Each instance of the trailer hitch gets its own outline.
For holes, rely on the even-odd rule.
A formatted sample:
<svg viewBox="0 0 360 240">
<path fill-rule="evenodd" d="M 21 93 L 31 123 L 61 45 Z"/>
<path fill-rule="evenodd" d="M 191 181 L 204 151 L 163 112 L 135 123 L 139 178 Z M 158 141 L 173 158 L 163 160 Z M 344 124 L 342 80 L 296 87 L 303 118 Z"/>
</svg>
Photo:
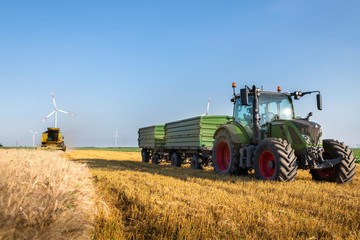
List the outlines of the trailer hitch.
<svg viewBox="0 0 360 240">
<path fill-rule="evenodd" d="M 321 147 L 315 147 L 311 146 L 313 147 L 307 147 L 307 153 L 308 153 L 307 157 L 310 169 L 322 169 L 331 168 L 340 163 L 345 156 L 341 155 L 336 158 L 330 159 L 324 159 L 323 156 L 324 149 Z"/>
<path fill-rule="evenodd" d="M 342 161 L 343 157 L 344 156 L 340 156 L 340 157 L 332 159 L 328 159 L 324 160 L 325 161 L 320 164 L 316 164 L 315 162 L 314 167 L 313 169 L 322 169 L 331 168 L 333 167 Z"/>
</svg>

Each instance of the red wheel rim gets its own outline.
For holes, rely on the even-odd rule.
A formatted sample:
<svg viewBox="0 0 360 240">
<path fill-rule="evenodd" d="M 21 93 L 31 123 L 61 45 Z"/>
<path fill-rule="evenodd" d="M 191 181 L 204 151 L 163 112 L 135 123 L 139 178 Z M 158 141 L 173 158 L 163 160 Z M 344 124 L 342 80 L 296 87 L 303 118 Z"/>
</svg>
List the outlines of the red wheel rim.
<svg viewBox="0 0 360 240">
<path fill-rule="evenodd" d="M 259 164 L 260 172 L 262 176 L 266 179 L 270 179 L 274 175 L 275 171 L 275 163 L 273 154 L 269 151 L 267 150 L 261 153 L 263 154 L 260 155 Z"/>
<path fill-rule="evenodd" d="M 322 178 L 325 179 L 327 179 L 331 177 L 334 171 L 334 167 L 326 169 L 321 169 L 317 170 L 318 175 Z M 333 157 L 334 156 L 330 153 L 325 151 L 323 154 L 323 158 L 326 159 L 332 159 Z"/>
<path fill-rule="evenodd" d="M 228 145 L 225 141 L 221 141 L 217 148 L 216 157 L 216 158 L 219 169 L 224 172 L 225 171 L 228 169 L 230 162 L 230 151 Z"/>
</svg>

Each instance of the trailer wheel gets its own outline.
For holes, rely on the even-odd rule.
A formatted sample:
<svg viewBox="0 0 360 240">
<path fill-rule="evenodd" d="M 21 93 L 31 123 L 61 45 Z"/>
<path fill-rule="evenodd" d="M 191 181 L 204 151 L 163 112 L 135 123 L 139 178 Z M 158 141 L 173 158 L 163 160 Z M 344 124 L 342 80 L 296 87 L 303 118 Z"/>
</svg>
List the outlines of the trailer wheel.
<svg viewBox="0 0 360 240">
<path fill-rule="evenodd" d="M 211 157 L 206 157 L 202 156 L 202 165 L 203 167 L 207 166 L 211 166 L 212 168 L 212 164 Z"/>
<path fill-rule="evenodd" d="M 212 158 L 215 173 L 216 172 L 222 174 L 239 174 L 239 146 L 233 143 L 229 134 L 226 130 L 221 130 L 215 135 L 215 140 L 213 145 Z"/>
<path fill-rule="evenodd" d="M 159 164 L 160 163 L 159 158 L 159 156 L 155 151 L 152 155 L 151 160 L 152 164 Z"/>
<path fill-rule="evenodd" d="M 148 163 L 150 159 L 150 155 L 148 150 L 144 149 L 142 149 L 141 154 L 142 158 L 142 162 L 147 163 Z"/>
<path fill-rule="evenodd" d="M 195 169 L 203 169 L 202 164 L 202 158 L 198 155 L 193 155 L 191 159 L 190 166 L 190 168 Z"/>
<path fill-rule="evenodd" d="M 340 163 L 331 168 L 318 170 L 313 169 L 309 171 L 314 180 L 332 182 L 340 183 L 351 182 L 355 174 L 355 170 L 356 166 L 355 163 L 355 159 L 352 152 L 349 147 L 344 144 L 334 140 L 328 139 L 323 141 L 324 152 L 323 155 L 324 159 L 336 158 L 342 155 L 344 159 Z"/>
<path fill-rule="evenodd" d="M 177 152 L 173 152 L 171 155 L 170 159 L 171 163 L 171 166 L 177 167 L 181 167 L 181 158 Z"/>
<path fill-rule="evenodd" d="M 284 182 L 290 181 L 294 180 L 297 173 L 297 168 L 296 157 L 293 150 L 286 140 L 283 140 L 275 138 L 269 138 L 261 141 L 258 145 L 255 151 L 254 162 L 255 175 L 258 179 L 265 180 L 276 180 Z"/>
</svg>

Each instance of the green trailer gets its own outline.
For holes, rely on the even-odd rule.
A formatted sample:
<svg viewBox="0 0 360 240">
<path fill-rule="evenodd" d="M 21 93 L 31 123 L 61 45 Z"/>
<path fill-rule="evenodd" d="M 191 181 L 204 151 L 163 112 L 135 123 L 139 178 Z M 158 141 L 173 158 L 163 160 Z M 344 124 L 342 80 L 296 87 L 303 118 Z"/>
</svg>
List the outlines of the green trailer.
<svg viewBox="0 0 360 240">
<path fill-rule="evenodd" d="M 142 158 L 143 162 L 148 162 L 151 158 L 151 162 L 157 164 L 161 161 L 170 161 L 171 165 L 180 167 L 184 163 L 191 162 L 191 167 L 197 169 L 209 163 L 211 159 L 211 153 L 214 139 L 213 138 L 214 134 L 220 125 L 222 125 L 232 121 L 232 117 L 228 116 L 207 116 L 205 115 L 168 123 L 164 125 L 158 125 L 139 129 L 139 139 L 138 137 L 139 146 L 142 150 Z"/>
<path fill-rule="evenodd" d="M 153 125 L 155 126 L 143 127 L 145 128 L 140 128 L 138 132 L 139 136 L 138 140 L 138 144 L 140 148 L 149 148 L 147 149 L 154 148 L 163 148 L 165 144 L 165 125 Z"/>
</svg>

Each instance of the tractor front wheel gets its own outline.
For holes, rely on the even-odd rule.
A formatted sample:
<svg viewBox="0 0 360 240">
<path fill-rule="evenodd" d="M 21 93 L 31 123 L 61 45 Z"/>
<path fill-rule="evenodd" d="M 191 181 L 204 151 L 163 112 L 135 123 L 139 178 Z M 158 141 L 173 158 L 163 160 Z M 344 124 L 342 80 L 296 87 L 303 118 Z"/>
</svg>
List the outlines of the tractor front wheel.
<svg viewBox="0 0 360 240">
<path fill-rule="evenodd" d="M 323 141 L 323 145 L 324 149 L 323 158 L 328 159 L 336 158 L 343 155 L 342 161 L 338 164 L 331 168 L 318 170 L 312 169 L 310 172 L 314 180 L 332 182 L 340 183 L 351 182 L 355 174 L 355 170 L 356 166 L 355 163 L 355 159 L 352 152 L 346 144 L 333 140 L 328 139 Z"/>
<path fill-rule="evenodd" d="M 296 157 L 293 150 L 286 140 L 283 140 L 275 138 L 269 138 L 261 141 L 256 148 L 255 152 L 254 161 L 255 161 L 254 166 L 255 174 L 258 179 L 265 180 L 276 180 L 284 182 L 290 181 L 294 180 L 297 173 L 297 168 Z"/>
</svg>

